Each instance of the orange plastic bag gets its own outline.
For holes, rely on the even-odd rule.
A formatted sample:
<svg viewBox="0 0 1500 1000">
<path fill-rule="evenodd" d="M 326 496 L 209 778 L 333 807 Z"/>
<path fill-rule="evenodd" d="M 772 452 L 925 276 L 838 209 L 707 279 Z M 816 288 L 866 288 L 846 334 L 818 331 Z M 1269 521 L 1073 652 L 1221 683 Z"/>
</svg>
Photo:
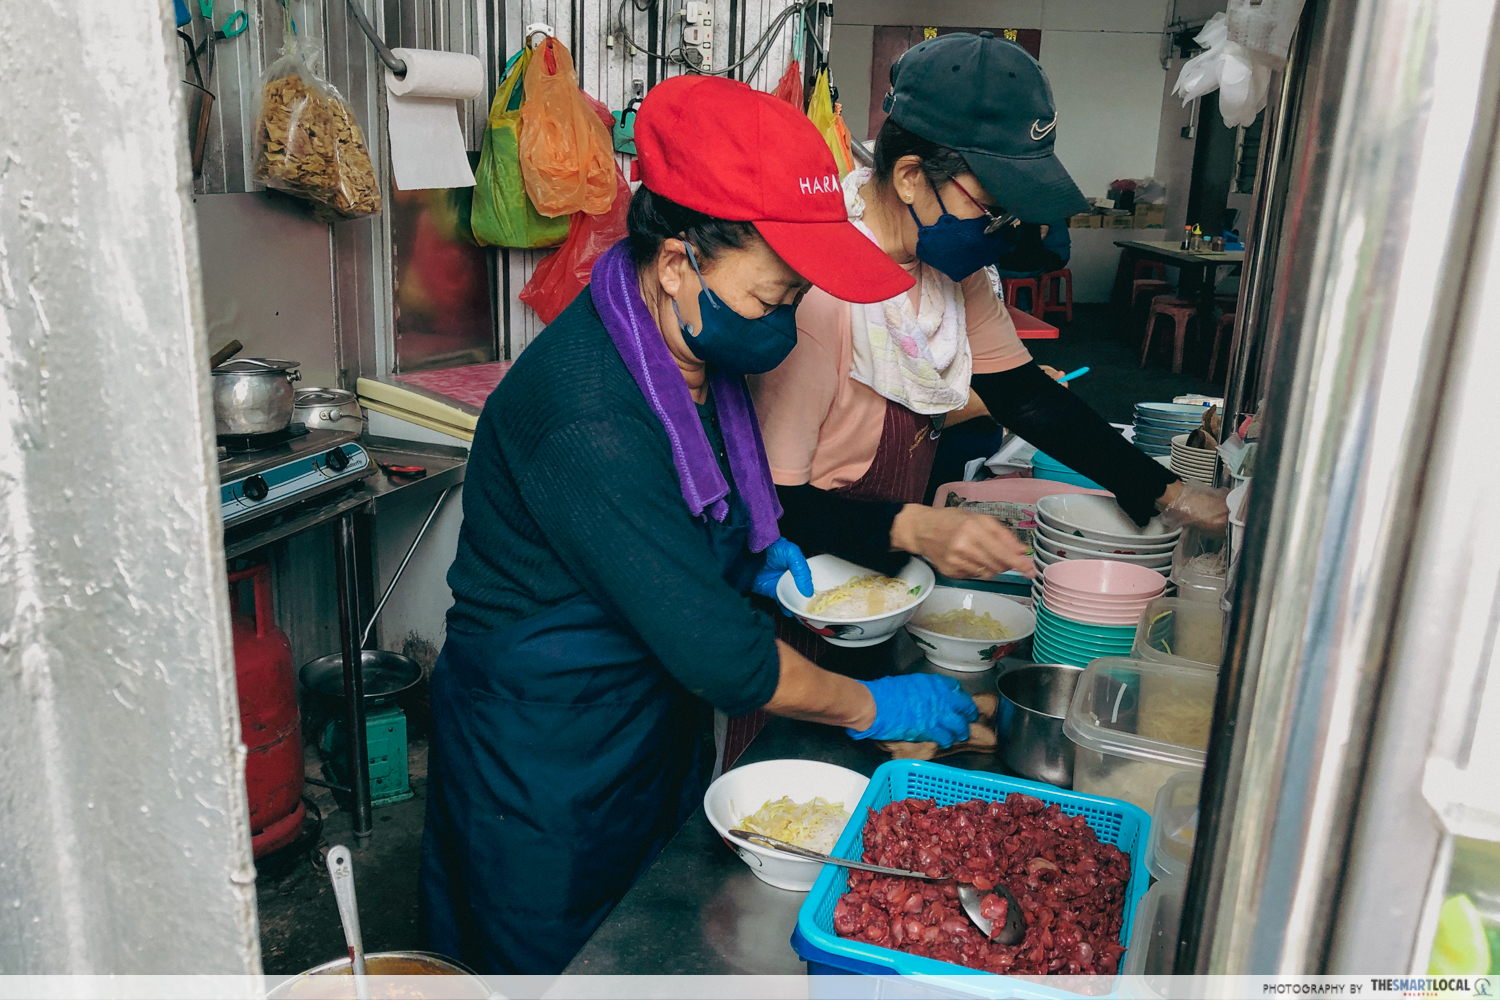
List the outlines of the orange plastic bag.
<svg viewBox="0 0 1500 1000">
<path fill-rule="evenodd" d="M 613 203 L 606 213 L 594 216 L 580 211 L 572 216 L 567 239 L 557 251 L 539 262 L 532 276 L 518 295 L 520 301 L 532 308 L 544 322 L 550 324 L 576 297 L 589 282 L 592 268 L 599 257 L 614 244 L 626 236 L 626 221 L 632 193 L 623 174 L 615 164 L 616 187 Z M 582 94 L 600 120 L 612 125 L 615 118 L 606 106 Z"/>
<path fill-rule="evenodd" d="M 773 96 L 788 102 L 800 111 L 804 110 L 804 93 L 801 67 L 799 61 L 794 58 L 790 62 L 785 72 L 772 93 Z"/>
<path fill-rule="evenodd" d="M 597 216 L 609 210 L 616 198 L 615 167 L 611 135 L 590 107 L 579 88 L 571 54 L 556 38 L 549 37 L 538 48 L 525 72 L 525 101 L 522 105 L 519 144 L 520 165 L 525 188 L 538 213 L 554 218 L 580 211 Z"/>
</svg>

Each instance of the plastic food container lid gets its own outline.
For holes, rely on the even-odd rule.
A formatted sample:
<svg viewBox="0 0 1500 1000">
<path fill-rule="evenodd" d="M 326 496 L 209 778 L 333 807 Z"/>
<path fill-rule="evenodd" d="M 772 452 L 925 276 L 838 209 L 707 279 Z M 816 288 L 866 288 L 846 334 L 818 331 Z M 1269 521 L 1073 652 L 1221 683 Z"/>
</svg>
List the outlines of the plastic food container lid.
<svg viewBox="0 0 1500 1000">
<path fill-rule="evenodd" d="M 1218 675 L 1199 666 L 1194 667 L 1117 657 L 1093 659 L 1079 680 L 1064 725 L 1065 735 L 1079 746 L 1107 755 L 1166 764 L 1181 770 L 1203 769 Z"/>
<path fill-rule="evenodd" d="M 1153 820 L 1145 852 L 1145 860 L 1149 870 L 1157 879 L 1185 878 L 1193 852 L 1199 813 L 1199 799 L 1202 774 L 1195 771 L 1185 771 L 1172 776 L 1160 789 L 1153 808 Z"/>
</svg>

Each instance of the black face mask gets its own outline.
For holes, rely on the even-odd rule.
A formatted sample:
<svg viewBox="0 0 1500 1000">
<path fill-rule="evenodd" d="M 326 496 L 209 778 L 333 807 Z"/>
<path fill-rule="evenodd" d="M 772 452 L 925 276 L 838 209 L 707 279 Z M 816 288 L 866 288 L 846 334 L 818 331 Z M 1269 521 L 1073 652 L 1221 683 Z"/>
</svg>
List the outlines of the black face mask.
<svg viewBox="0 0 1500 1000">
<path fill-rule="evenodd" d="M 797 343 L 796 306 L 788 304 L 779 305 L 759 319 L 750 319 L 740 315 L 712 293 L 704 282 L 691 247 L 684 242 L 684 248 L 702 286 L 699 296 L 702 329 L 695 333 L 691 324 L 684 322 L 675 300 L 672 305 L 688 347 L 697 358 L 734 375 L 762 374 L 776 368 L 791 352 Z"/>
<path fill-rule="evenodd" d="M 986 215 L 971 219 L 960 219 L 948 212 L 940 196 L 933 187 L 942 213 L 935 224 L 924 226 L 909 203 L 908 209 L 918 227 L 918 237 L 915 252 L 917 259 L 933 267 L 955 281 L 961 281 L 985 266 L 993 264 L 1018 246 L 1009 233 L 1016 227 L 1002 225 L 993 234 L 988 231 L 996 226 L 994 221 Z"/>
</svg>

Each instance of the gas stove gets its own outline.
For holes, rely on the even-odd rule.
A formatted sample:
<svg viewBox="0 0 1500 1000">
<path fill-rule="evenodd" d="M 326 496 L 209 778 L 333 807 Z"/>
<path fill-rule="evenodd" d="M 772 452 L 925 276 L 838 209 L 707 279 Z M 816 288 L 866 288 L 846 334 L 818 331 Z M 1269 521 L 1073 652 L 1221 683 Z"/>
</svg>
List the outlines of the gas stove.
<svg viewBox="0 0 1500 1000">
<path fill-rule="evenodd" d="M 218 467 L 221 486 L 221 515 L 226 526 L 269 514 L 320 495 L 348 488 L 377 470 L 366 450 L 356 442 L 357 433 L 350 431 L 307 430 L 300 424 L 292 425 L 297 431 L 273 441 L 220 440 Z M 233 449 L 256 445 L 258 450 L 242 452 Z"/>
</svg>

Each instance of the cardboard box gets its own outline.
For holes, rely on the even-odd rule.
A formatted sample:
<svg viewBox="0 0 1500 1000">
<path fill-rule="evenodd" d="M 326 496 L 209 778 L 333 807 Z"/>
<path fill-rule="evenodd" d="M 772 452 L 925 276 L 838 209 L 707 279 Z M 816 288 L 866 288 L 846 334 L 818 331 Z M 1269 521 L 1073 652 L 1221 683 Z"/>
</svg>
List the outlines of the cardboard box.
<svg viewBox="0 0 1500 1000">
<path fill-rule="evenodd" d="M 1080 213 L 1069 218 L 1069 228 L 1100 228 L 1100 216 L 1093 213 Z"/>
<path fill-rule="evenodd" d="M 1135 221 L 1133 215 L 1125 214 L 1127 215 L 1109 216 L 1105 216 L 1101 217 L 1103 222 L 1102 228 L 1111 229 L 1131 229 L 1135 228 Z"/>
<path fill-rule="evenodd" d="M 1165 222 L 1165 205 L 1154 205 L 1144 204 L 1136 206 L 1134 213 L 1134 228 L 1138 229 L 1155 228 L 1164 228 Z"/>
</svg>

